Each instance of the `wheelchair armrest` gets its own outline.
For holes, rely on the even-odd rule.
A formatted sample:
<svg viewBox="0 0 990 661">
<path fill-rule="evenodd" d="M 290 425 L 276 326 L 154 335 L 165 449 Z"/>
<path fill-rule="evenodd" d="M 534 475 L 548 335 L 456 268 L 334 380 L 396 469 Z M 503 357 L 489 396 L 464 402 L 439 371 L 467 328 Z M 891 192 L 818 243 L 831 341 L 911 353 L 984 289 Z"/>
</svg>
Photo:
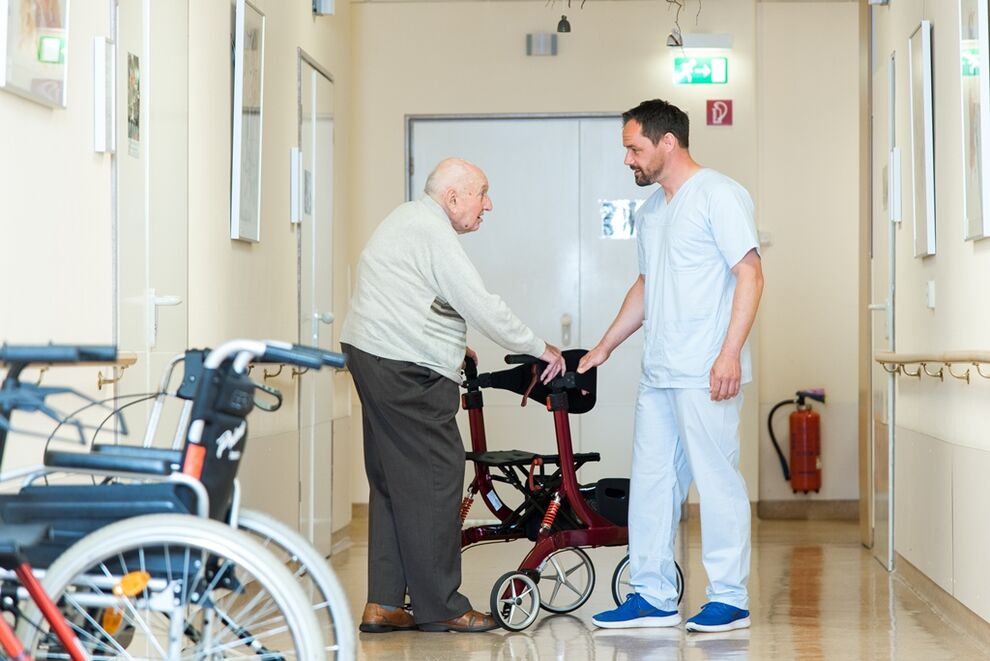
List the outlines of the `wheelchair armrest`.
<svg viewBox="0 0 990 661">
<path fill-rule="evenodd" d="M 92 452 L 101 454 L 137 458 L 151 459 L 170 462 L 177 469 L 182 463 L 182 451 L 165 448 L 147 447 L 113 444 L 94 444 L 91 449 Z"/>
<path fill-rule="evenodd" d="M 99 471 L 166 476 L 173 473 L 173 467 L 170 461 L 159 459 L 124 456 L 111 453 L 73 452 L 48 450 L 45 454 L 44 462 L 47 467 L 70 471 L 77 469 L 88 471 Z"/>
<path fill-rule="evenodd" d="M 13 568 L 25 562 L 24 551 L 52 539 L 51 525 L 45 524 L 9 524 L 5 523 L 0 531 L 0 562 L 6 568 Z"/>
</svg>

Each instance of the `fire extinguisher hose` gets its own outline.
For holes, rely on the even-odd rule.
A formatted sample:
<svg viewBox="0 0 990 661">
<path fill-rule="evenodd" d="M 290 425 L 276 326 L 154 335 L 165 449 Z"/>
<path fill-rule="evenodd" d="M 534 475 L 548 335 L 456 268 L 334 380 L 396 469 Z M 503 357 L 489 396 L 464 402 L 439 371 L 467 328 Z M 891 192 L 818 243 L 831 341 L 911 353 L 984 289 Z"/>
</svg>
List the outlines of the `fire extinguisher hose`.
<svg viewBox="0 0 990 661">
<path fill-rule="evenodd" d="M 773 425 L 773 417 L 776 411 L 780 408 L 787 405 L 795 404 L 798 401 L 795 399 L 787 399 L 779 402 L 772 408 L 768 416 L 768 429 L 770 437 L 780 461 L 785 480 L 790 481 L 790 473 L 787 461 L 779 445 L 774 432 Z"/>
</svg>

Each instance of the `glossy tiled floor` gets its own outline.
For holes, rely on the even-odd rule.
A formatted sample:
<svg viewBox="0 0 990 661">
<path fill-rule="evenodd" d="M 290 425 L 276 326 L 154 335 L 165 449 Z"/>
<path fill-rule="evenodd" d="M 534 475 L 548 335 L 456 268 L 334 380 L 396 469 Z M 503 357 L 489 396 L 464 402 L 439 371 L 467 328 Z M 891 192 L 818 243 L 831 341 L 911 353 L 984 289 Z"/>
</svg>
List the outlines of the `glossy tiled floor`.
<svg viewBox="0 0 990 661">
<path fill-rule="evenodd" d="M 590 622 L 591 614 L 613 607 L 610 589 L 611 574 L 625 549 L 597 549 L 589 551 L 598 572 L 596 586 L 588 604 L 568 615 L 542 614 L 530 628 L 519 633 L 447 634 L 412 632 L 359 635 L 358 657 L 364 659 L 504 660 L 517 659 L 597 660 L 816 659 L 990 659 L 990 651 L 946 622 L 900 580 L 887 574 L 859 543 L 856 523 L 754 521 L 752 570 L 750 582 L 752 629 L 724 634 L 686 634 L 683 629 L 599 631 Z M 487 611 L 492 583 L 503 573 L 515 567 L 530 546 L 525 541 L 471 548 L 464 554 L 464 591 L 477 609 Z M 366 522 L 358 516 L 350 529 L 351 547 L 335 555 L 333 564 L 349 597 L 356 622 L 364 605 L 367 563 Z M 700 536 L 696 522 L 683 523 L 678 546 L 687 587 L 681 611 L 690 615 L 704 602 L 705 574 L 700 562 Z"/>
</svg>

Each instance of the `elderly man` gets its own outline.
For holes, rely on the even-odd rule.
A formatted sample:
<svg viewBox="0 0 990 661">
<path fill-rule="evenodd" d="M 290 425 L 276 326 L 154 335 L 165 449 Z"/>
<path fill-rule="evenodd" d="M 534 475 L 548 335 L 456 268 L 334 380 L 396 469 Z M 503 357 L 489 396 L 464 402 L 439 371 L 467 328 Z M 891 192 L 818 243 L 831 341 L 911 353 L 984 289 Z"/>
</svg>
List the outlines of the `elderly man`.
<svg viewBox="0 0 990 661">
<path fill-rule="evenodd" d="M 464 477 L 464 450 L 455 419 L 459 401 L 460 370 L 465 356 L 468 323 L 511 352 L 538 356 L 548 364 L 541 376 L 546 382 L 563 370 L 564 362 L 559 350 L 543 341 L 522 323 L 499 296 L 488 292 L 456 236 L 479 229 L 484 213 L 492 209 L 486 176 L 476 165 L 453 157 L 440 163 L 427 179 L 423 198 L 400 205 L 382 222 L 363 251 L 358 266 L 356 291 L 340 338 L 362 404 L 366 471 L 370 487 L 368 598 L 359 630 L 371 633 L 404 630 L 479 632 L 497 627 L 493 617 L 473 610 L 467 598 L 458 592 L 461 580 L 459 503 Z M 402 608 L 407 591 L 412 603 L 412 616 Z"/>
</svg>

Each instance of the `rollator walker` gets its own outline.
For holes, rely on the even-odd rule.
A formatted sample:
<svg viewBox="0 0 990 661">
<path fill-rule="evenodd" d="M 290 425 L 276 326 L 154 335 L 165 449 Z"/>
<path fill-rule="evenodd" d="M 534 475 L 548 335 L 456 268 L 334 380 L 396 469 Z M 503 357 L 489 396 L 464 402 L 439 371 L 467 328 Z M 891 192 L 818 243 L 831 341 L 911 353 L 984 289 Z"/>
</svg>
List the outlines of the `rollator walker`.
<svg viewBox="0 0 990 661">
<path fill-rule="evenodd" d="M 588 413 L 596 403 L 596 368 L 579 375 L 575 370 L 585 350 L 563 351 L 567 370 L 544 386 L 539 377 L 547 363 L 526 355 L 508 355 L 505 361 L 518 367 L 479 375 L 474 360 L 466 359 L 461 406 L 468 412 L 472 450 L 465 457 L 474 464 L 475 475 L 462 502 L 461 519 L 464 523 L 475 497 L 479 495 L 499 523 L 469 527 L 462 529 L 462 551 L 476 544 L 527 538 L 535 544 L 516 569 L 499 577 L 490 594 L 491 614 L 502 627 L 516 632 L 533 624 L 541 607 L 551 613 L 569 613 L 581 607 L 589 598 L 595 585 L 595 568 L 584 548 L 628 545 L 628 478 L 604 478 L 586 486 L 578 483 L 577 472 L 584 464 L 601 460 L 598 452 L 573 453 L 569 415 Z M 523 406 L 528 398 L 543 404 L 553 414 L 557 454 L 543 455 L 523 450 L 488 451 L 485 431 L 482 389 L 499 388 L 523 395 Z M 627 554 L 614 569 L 611 585 L 612 597 L 619 606 L 631 591 L 628 577 L 629 559 Z M 510 485 L 523 496 L 523 502 L 514 509 L 507 506 L 495 489 L 498 482 Z M 679 604 L 683 596 L 683 574 L 675 562 Z"/>
</svg>

